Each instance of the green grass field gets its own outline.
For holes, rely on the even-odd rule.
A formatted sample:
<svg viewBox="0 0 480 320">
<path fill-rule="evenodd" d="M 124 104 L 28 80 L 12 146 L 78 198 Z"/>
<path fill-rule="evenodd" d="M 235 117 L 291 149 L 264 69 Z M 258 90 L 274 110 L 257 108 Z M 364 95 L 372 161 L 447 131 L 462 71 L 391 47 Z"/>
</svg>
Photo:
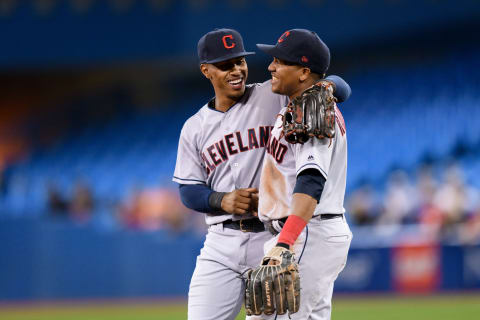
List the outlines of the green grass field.
<svg viewBox="0 0 480 320">
<path fill-rule="evenodd" d="M 395 296 L 379 297 L 342 297 L 334 298 L 334 308 L 332 316 L 333 320 L 475 320 L 480 319 L 480 295 L 446 295 L 430 297 L 399 297 Z M 0 319 L 5 320 L 155 320 L 186 320 L 186 307 L 184 303 L 149 302 L 139 303 L 122 302 L 118 303 L 65 304 L 19 305 L 14 306 L 0 305 Z M 244 319 L 243 313 L 236 319 Z"/>
</svg>

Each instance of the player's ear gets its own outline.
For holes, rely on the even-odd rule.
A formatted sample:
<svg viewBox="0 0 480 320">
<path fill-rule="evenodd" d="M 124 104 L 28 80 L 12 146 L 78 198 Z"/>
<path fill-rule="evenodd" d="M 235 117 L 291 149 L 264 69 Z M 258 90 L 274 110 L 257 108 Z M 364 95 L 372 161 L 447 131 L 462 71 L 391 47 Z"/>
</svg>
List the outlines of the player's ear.
<svg viewBox="0 0 480 320">
<path fill-rule="evenodd" d="M 208 64 L 201 64 L 200 66 L 200 70 L 204 76 L 208 79 L 210 79 L 209 70 L 208 66 L 206 65 Z"/>
<path fill-rule="evenodd" d="M 309 78 L 311 74 L 311 70 L 309 69 L 310 68 L 302 67 L 300 71 L 299 80 L 300 82 L 304 82 Z"/>
</svg>

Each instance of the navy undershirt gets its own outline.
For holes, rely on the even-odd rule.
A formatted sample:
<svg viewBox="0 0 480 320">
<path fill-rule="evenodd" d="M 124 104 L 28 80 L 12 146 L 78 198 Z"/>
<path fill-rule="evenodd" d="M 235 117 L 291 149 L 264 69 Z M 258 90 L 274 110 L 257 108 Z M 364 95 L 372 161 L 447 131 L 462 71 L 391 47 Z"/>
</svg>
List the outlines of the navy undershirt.
<svg viewBox="0 0 480 320">
<path fill-rule="evenodd" d="M 351 93 L 351 87 L 341 78 L 335 75 L 331 75 L 327 77 L 326 76 L 326 80 L 333 81 L 331 82 L 335 83 L 335 88 L 334 95 L 337 99 L 339 103 L 346 101 L 350 97 Z"/>
<path fill-rule="evenodd" d="M 218 208 L 212 208 L 209 203 L 210 197 L 214 191 L 206 185 L 194 184 L 190 185 L 180 184 L 179 187 L 180 196 L 183 204 L 188 208 L 199 212 L 210 213 L 218 212 Z M 308 194 L 319 202 L 326 180 L 318 170 L 314 169 L 306 169 L 298 175 L 295 187 L 293 193 L 301 193 Z"/>
<path fill-rule="evenodd" d="M 180 184 L 179 187 L 180 196 L 183 203 L 187 208 L 200 212 L 206 213 L 210 213 L 214 210 L 209 206 L 209 197 L 214 191 L 205 185 L 195 184 Z"/>
<path fill-rule="evenodd" d="M 306 169 L 301 172 L 297 177 L 297 178 L 293 193 L 301 193 L 310 195 L 313 198 L 317 200 L 317 204 L 320 200 L 320 198 L 323 191 L 326 180 L 322 174 L 316 169 Z"/>
</svg>

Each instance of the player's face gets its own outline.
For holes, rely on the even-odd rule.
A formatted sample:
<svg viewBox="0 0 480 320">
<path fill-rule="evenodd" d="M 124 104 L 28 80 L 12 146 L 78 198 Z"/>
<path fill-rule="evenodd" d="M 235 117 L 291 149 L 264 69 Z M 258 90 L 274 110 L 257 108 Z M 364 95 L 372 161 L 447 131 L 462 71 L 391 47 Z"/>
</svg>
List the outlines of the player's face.
<svg viewBox="0 0 480 320">
<path fill-rule="evenodd" d="M 215 89 L 216 94 L 222 94 L 232 99 L 237 99 L 244 95 L 246 82 L 248 74 L 248 69 L 246 61 L 244 57 L 240 57 L 213 64 L 211 64 L 211 68 L 209 68 L 210 79 Z"/>
<path fill-rule="evenodd" d="M 303 67 L 281 60 L 275 57 L 267 69 L 271 72 L 272 78 L 271 83 L 273 92 L 291 97 L 298 91 L 299 83 L 299 79 L 301 75 Z"/>
</svg>

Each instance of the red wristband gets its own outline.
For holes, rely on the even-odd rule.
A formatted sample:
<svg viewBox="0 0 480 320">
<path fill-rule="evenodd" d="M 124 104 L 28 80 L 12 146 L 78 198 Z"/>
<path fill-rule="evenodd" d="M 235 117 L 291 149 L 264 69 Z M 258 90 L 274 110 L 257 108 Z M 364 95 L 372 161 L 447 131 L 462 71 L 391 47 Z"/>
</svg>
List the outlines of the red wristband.
<svg viewBox="0 0 480 320">
<path fill-rule="evenodd" d="M 307 224 L 307 222 L 298 216 L 294 215 L 290 215 L 286 221 L 279 236 L 279 240 L 276 242 L 289 244 L 291 246 L 294 244 L 300 234 Z"/>
</svg>

